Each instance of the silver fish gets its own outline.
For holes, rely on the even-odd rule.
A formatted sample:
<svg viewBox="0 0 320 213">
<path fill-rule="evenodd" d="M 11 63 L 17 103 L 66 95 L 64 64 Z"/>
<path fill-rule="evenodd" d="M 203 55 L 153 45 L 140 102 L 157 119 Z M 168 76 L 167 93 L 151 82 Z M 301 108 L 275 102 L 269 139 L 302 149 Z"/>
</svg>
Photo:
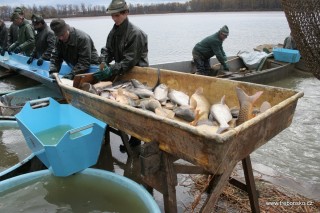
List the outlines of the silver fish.
<svg viewBox="0 0 320 213">
<path fill-rule="evenodd" d="M 228 122 L 232 120 L 232 115 L 229 108 L 225 103 L 225 96 L 223 96 L 220 103 L 214 104 L 211 106 L 210 111 L 209 119 L 211 120 L 215 119 L 220 124 L 219 128 L 216 133 L 220 134 L 221 133 L 225 130 L 229 128 L 229 126 Z"/>
<path fill-rule="evenodd" d="M 265 101 L 261 104 L 260 109 L 260 113 L 262 113 L 271 108 L 271 104 L 267 101 Z"/>
<path fill-rule="evenodd" d="M 131 81 L 132 85 L 136 88 L 145 89 L 152 90 L 152 88 L 147 86 L 143 84 L 139 81 L 135 79 L 131 79 Z"/>
<path fill-rule="evenodd" d="M 99 94 L 99 93 L 93 85 L 89 83 L 82 83 L 80 87 L 80 89 L 93 94 Z"/>
<path fill-rule="evenodd" d="M 153 98 L 148 98 L 139 100 L 138 101 L 137 107 L 141 107 L 140 108 L 154 112 L 155 112 L 157 108 L 162 108 L 160 102 L 157 100 Z"/>
<path fill-rule="evenodd" d="M 186 121 L 190 122 L 194 120 L 195 118 L 195 113 L 193 109 L 188 105 L 182 105 L 184 106 L 175 107 L 173 110 L 173 111 L 177 117 L 181 118 Z"/>
<path fill-rule="evenodd" d="M 145 98 L 154 97 L 154 93 L 150 90 L 143 88 L 132 88 L 127 90 L 137 95 L 141 98 Z"/>
<path fill-rule="evenodd" d="M 189 98 L 190 100 L 189 96 L 184 93 L 183 92 L 172 89 L 170 89 L 168 95 L 169 98 L 172 102 L 181 106 L 184 105 L 189 105 Z"/>
<path fill-rule="evenodd" d="M 161 84 L 157 86 L 154 91 L 154 95 L 155 99 L 156 99 L 162 103 L 167 101 L 168 97 L 168 93 L 169 89 L 165 84 Z"/>
</svg>

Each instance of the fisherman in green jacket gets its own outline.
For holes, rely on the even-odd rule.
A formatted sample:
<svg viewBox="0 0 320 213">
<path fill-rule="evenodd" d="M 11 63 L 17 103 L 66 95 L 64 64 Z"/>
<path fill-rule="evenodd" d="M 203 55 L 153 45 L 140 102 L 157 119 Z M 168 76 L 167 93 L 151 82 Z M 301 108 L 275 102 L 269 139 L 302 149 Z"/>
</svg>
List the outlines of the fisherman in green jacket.
<svg viewBox="0 0 320 213">
<path fill-rule="evenodd" d="M 203 40 L 196 44 L 192 51 L 193 59 L 197 69 L 196 74 L 213 76 L 212 70 L 210 64 L 210 58 L 216 55 L 216 57 L 223 67 L 224 70 L 229 71 L 229 69 L 227 63 L 227 58 L 222 46 L 223 42 L 227 37 L 229 34 L 229 30 L 227 26 L 225 25 L 217 32 L 216 33 L 205 38 Z"/>
<path fill-rule="evenodd" d="M 49 61 L 51 58 L 52 51 L 54 50 L 55 46 L 56 38 L 54 33 L 46 23 L 41 15 L 35 14 L 33 14 L 31 18 L 32 23 L 36 32 L 35 39 L 35 47 L 32 53 L 30 58 L 28 59 L 27 64 L 31 64 L 34 59 L 37 58 L 37 65 L 40 66 L 42 65 L 44 60 Z"/>
<path fill-rule="evenodd" d="M 9 46 L 11 47 L 8 48 L 8 52 L 13 52 L 17 54 L 22 53 L 28 56 L 30 56 L 31 53 L 35 45 L 35 37 L 34 32 L 32 27 L 27 20 L 25 20 L 23 15 L 19 14 L 18 12 L 14 12 L 11 16 L 11 20 L 15 25 L 19 26 L 19 29 L 18 40 Z"/>
<path fill-rule="evenodd" d="M 107 10 L 115 23 L 108 36 L 106 42 L 106 46 L 101 49 L 100 62 L 107 64 L 102 72 L 98 72 L 94 74 L 95 78 L 99 80 L 103 80 L 108 78 L 112 76 L 123 74 L 135 66 L 145 67 L 149 65 L 148 58 L 148 42 L 147 35 L 140 29 L 131 23 L 128 19 L 129 9 L 126 2 L 123 0 L 112 0 Z M 114 64 L 109 64 L 114 60 Z"/>
<path fill-rule="evenodd" d="M 69 26 L 64 20 L 60 19 L 55 19 L 50 23 L 50 27 L 54 32 L 57 38 L 55 49 L 52 53 L 49 75 L 50 74 L 59 72 L 63 61 L 65 61 L 72 69 L 70 73 L 64 76 L 64 78 L 73 79 L 76 74 L 80 74 L 84 73 L 89 70 L 90 65 L 98 65 L 98 53 L 90 36 L 86 33 L 82 31 Z"/>
</svg>

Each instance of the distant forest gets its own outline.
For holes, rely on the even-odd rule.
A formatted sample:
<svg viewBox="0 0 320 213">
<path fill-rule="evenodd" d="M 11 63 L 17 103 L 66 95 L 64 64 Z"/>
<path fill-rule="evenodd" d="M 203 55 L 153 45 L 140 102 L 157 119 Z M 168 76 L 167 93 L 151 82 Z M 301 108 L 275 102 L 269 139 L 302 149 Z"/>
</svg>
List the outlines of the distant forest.
<svg viewBox="0 0 320 213">
<path fill-rule="evenodd" d="M 148 14 L 171 13 L 202 12 L 215 12 L 238 11 L 278 11 L 282 10 L 281 4 L 281 0 L 192 0 L 185 3 L 172 3 L 150 4 L 129 4 L 130 14 Z M 96 16 L 102 16 L 106 15 L 107 6 L 87 4 L 82 4 L 78 5 L 66 4 L 59 4 L 55 6 L 20 6 L 24 9 L 26 19 L 30 18 L 33 13 L 42 14 L 44 18 L 57 18 Z M 6 20 L 10 20 L 10 16 L 14 9 L 14 7 L 6 6 L 0 6 L 0 18 Z"/>
</svg>

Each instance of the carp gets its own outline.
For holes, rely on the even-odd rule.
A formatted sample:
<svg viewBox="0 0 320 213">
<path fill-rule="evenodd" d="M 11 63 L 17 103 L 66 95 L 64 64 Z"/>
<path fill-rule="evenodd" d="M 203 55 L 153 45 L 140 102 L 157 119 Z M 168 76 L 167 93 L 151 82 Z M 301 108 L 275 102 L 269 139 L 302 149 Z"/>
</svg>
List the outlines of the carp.
<svg viewBox="0 0 320 213">
<path fill-rule="evenodd" d="M 195 111 L 199 113 L 198 121 L 199 120 L 208 119 L 210 107 L 210 104 L 206 97 L 203 94 L 203 88 L 201 87 L 200 86 L 190 98 L 190 107 L 194 109 Z"/>
</svg>

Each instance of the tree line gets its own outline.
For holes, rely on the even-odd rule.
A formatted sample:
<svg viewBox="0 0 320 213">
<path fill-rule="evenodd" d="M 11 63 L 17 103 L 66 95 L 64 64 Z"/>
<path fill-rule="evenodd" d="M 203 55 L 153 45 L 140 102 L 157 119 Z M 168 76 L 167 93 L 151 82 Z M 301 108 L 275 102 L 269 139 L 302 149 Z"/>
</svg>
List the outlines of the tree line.
<svg viewBox="0 0 320 213">
<path fill-rule="evenodd" d="M 212 12 L 235 11 L 277 11 L 282 10 L 281 5 L 281 0 L 192 0 L 185 3 L 169 3 L 147 4 L 129 4 L 130 14 L 146 14 L 169 13 L 201 12 Z M 44 18 L 58 18 L 75 17 L 98 16 L 102 16 L 106 15 L 107 6 L 95 5 L 83 3 L 79 5 L 71 4 L 58 4 L 55 6 L 24 6 L 20 6 L 24 9 L 26 18 L 30 18 L 33 13 L 42 14 Z M 14 7 L 8 6 L 0 6 L 0 18 L 6 20 L 10 20 L 10 16 L 14 10 Z"/>
</svg>

